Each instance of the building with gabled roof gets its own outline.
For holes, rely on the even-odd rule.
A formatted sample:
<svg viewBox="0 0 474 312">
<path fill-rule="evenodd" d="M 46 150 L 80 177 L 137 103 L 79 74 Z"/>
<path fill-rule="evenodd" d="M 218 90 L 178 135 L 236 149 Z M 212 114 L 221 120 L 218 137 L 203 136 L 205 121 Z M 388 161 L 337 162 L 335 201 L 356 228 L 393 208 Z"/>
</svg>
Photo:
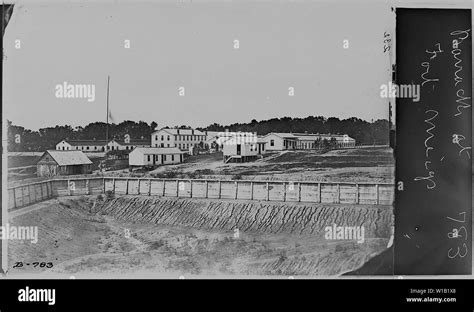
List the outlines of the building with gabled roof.
<svg viewBox="0 0 474 312">
<path fill-rule="evenodd" d="M 139 147 L 131 151 L 129 155 L 129 167 L 140 166 L 148 166 L 152 167 L 161 165 L 182 163 L 184 160 L 184 154 L 187 153 L 182 151 L 178 148 L 172 147 L 168 148 L 154 147 Z"/>
<path fill-rule="evenodd" d="M 48 150 L 42 155 L 37 163 L 37 177 L 47 177 L 63 175 L 88 174 L 92 172 L 92 161 L 81 151 L 68 151 Z"/>
<path fill-rule="evenodd" d="M 150 140 L 142 139 L 135 140 L 128 138 L 123 139 L 125 140 L 113 139 L 108 141 L 104 140 L 71 140 L 65 139 L 59 142 L 56 146 L 56 150 L 62 150 L 64 151 L 75 150 L 87 152 L 100 152 L 122 150 L 132 150 L 137 147 L 150 147 Z"/>
<path fill-rule="evenodd" d="M 326 141 L 330 144 L 334 144 L 333 148 L 354 148 L 357 141 L 346 134 L 341 134 L 297 133 L 281 133 L 271 132 L 259 138 L 267 143 L 265 148 L 269 151 L 273 150 L 277 151 L 284 150 L 297 150 L 317 149 L 323 146 L 322 142 Z"/>
<path fill-rule="evenodd" d="M 174 147 L 181 149 L 179 150 L 187 151 L 196 146 L 200 146 L 204 147 L 207 140 L 207 136 L 204 132 L 194 129 L 177 129 L 163 128 L 152 133 L 151 138 L 151 147 L 171 148 Z"/>
</svg>

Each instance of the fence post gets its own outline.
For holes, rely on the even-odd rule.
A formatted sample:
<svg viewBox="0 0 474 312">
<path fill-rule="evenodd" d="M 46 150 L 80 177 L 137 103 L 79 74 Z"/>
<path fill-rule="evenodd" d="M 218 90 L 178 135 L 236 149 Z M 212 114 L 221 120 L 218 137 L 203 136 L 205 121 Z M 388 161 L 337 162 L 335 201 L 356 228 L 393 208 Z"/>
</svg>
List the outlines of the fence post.
<svg viewBox="0 0 474 312">
<path fill-rule="evenodd" d="M 379 202 L 379 186 L 378 184 L 374 185 L 376 186 L 376 203 L 378 206 Z"/>
<path fill-rule="evenodd" d="M 356 204 L 359 204 L 359 184 L 356 183 Z"/>
<path fill-rule="evenodd" d="M 192 180 L 190 180 L 190 198 L 194 197 L 191 195 L 193 195 L 192 190 Z"/>
<path fill-rule="evenodd" d="M 22 205 L 23 206 L 25 206 L 24 200 L 24 196 L 23 187 L 20 187 L 21 193 L 21 197 L 22 201 L 21 199 Z"/>
<path fill-rule="evenodd" d="M 338 182 L 337 187 L 337 202 L 339 205 L 340 201 L 340 185 Z"/>
<path fill-rule="evenodd" d="M 13 188 L 13 196 L 14 208 L 18 207 L 17 206 L 16 201 L 16 188 Z"/>
<path fill-rule="evenodd" d="M 238 183 L 236 180 L 235 185 L 235 199 L 237 199 L 238 195 Z"/>
<path fill-rule="evenodd" d="M 67 182 L 68 194 L 71 195 L 70 181 L 68 178 Z"/>
<path fill-rule="evenodd" d="M 301 183 L 298 183 L 298 202 L 301 202 Z"/>
<path fill-rule="evenodd" d="M 163 186 L 162 195 L 164 198 L 165 194 L 165 189 L 166 191 L 165 186 L 166 180 L 164 179 L 162 180 L 163 184 L 162 182 Z"/>
<path fill-rule="evenodd" d="M 269 182 L 266 183 L 267 193 L 267 199 L 265 200 L 269 201 Z"/>
<path fill-rule="evenodd" d="M 253 200 L 254 191 L 253 182 L 251 182 L 251 200 Z"/>
<path fill-rule="evenodd" d="M 205 184 L 205 188 L 206 186 L 205 193 L 205 198 L 208 198 L 208 182 L 206 179 Z"/>
<path fill-rule="evenodd" d="M 137 192 L 138 196 L 140 193 L 140 187 L 141 179 L 139 178 L 136 180 L 138 181 Z"/>
<path fill-rule="evenodd" d="M 284 192 L 283 197 L 283 201 L 286 201 L 286 184 L 287 183 L 283 182 L 283 186 Z"/>
<path fill-rule="evenodd" d="M 115 194 L 115 189 L 116 185 L 115 182 L 115 178 L 113 178 L 113 194 Z"/>
<path fill-rule="evenodd" d="M 127 177 L 126 182 L 126 195 L 130 194 L 129 193 L 129 180 Z"/>
<path fill-rule="evenodd" d="M 34 187 L 34 196 L 35 202 L 38 202 L 37 189 L 38 184 L 34 184 L 33 189 Z"/>
<path fill-rule="evenodd" d="M 105 195 L 106 189 L 106 180 L 104 176 L 103 181 L 103 192 Z"/>
<path fill-rule="evenodd" d="M 36 198 L 35 187 L 34 185 L 29 185 L 28 188 L 29 195 L 30 201 L 30 203 L 32 203 L 36 202 Z M 33 188 L 33 191 L 34 199 L 32 200 L 31 188 Z"/>
<path fill-rule="evenodd" d="M 151 196 L 151 181 L 153 180 L 149 179 L 148 192 L 148 196 Z"/>
<path fill-rule="evenodd" d="M 219 187 L 218 194 L 218 198 L 221 199 L 221 180 L 219 180 Z"/>
<path fill-rule="evenodd" d="M 177 178 L 176 182 L 177 184 L 176 191 L 176 197 L 179 197 L 179 180 Z"/>
<path fill-rule="evenodd" d="M 321 183 L 318 183 L 318 203 L 321 203 Z"/>
</svg>

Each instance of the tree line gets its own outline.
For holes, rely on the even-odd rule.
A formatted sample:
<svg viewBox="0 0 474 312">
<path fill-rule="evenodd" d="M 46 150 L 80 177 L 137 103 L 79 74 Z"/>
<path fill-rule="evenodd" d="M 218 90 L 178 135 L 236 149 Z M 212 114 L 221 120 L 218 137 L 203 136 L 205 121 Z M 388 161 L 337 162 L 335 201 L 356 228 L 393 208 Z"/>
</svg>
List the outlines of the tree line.
<svg viewBox="0 0 474 312">
<path fill-rule="evenodd" d="M 218 131 L 225 131 L 226 128 L 230 131 L 234 131 L 255 132 L 259 135 L 264 135 L 271 132 L 298 133 L 343 134 L 347 134 L 356 140 L 356 144 L 389 144 L 389 131 L 390 127 L 388 119 L 380 119 L 370 122 L 354 117 L 345 119 L 341 119 L 334 117 L 327 118 L 320 116 L 309 116 L 305 118 L 295 118 L 287 117 L 258 121 L 254 119 L 249 123 L 236 123 L 226 126 L 215 123 L 199 130 Z"/>
<path fill-rule="evenodd" d="M 254 119 L 248 123 L 235 123 L 227 126 L 214 123 L 204 128 L 196 128 L 202 131 L 223 131 L 227 130 L 235 132 L 255 132 L 259 135 L 264 135 L 273 132 L 278 132 L 336 134 L 346 134 L 355 139 L 357 144 L 389 144 L 389 122 L 385 118 L 369 122 L 355 117 L 344 119 L 333 117 L 327 118 L 320 116 L 309 116 L 305 118 L 295 118 L 287 117 L 258 121 Z M 105 140 L 107 124 L 103 122 L 94 122 L 82 127 L 73 127 L 69 125 L 42 128 L 35 131 L 14 124 L 7 120 L 8 136 L 8 150 L 12 152 L 19 151 L 44 151 L 48 149 L 55 149 L 56 144 L 64 139 L 75 140 Z M 126 133 L 133 139 L 149 139 L 158 124 L 154 121 L 149 124 L 143 121 L 138 122 L 127 120 L 117 124 L 113 123 L 108 125 L 108 139 L 114 138 L 122 141 Z M 185 125 L 171 127 L 167 126 L 163 128 L 191 128 Z"/>
</svg>

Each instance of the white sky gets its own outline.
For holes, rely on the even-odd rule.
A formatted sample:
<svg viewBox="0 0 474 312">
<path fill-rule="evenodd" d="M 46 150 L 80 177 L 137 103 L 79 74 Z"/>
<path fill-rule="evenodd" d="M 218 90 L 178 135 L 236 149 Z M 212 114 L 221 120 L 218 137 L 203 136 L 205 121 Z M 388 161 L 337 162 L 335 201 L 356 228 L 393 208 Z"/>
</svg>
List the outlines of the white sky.
<svg viewBox="0 0 474 312">
<path fill-rule="evenodd" d="M 334 2 L 286 1 L 201 1 L 183 3 L 173 1 L 121 3 L 108 2 L 63 4 L 55 2 L 25 3 L 17 5 L 4 37 L 4 116 L 15 123 L 32 129 L 60 124 L 83 125 L 95 121 L 105 121 L 106 86 L 107 74 L 111 76 L 110 105 L 115 121 L 132 120 L 156 121 L 159 126 L 174 125 L 206 126 L 214 122 L 225 124 L 287 116 L 304 117 L 309 115 L 345 118 L 354 116 L 368 120 L 388 117 L 388 100 L 380 98 L 380 85 L 389 81 L 389 55 L 383 52 L 383 33 L 391 29 L 394 19 L 387 2 L 338 1 Z M 85 99 L 59 99 L 55 97 L 55 84 L 72 83 L 96 84 L 96 102 L 89 102 Z M 179 86 L 185 86 L 186 96 L 178 96 Z M 289 86 L 295 87 L 295 97 L 288 97 Z M 126 38 L 131 41 L 131 49 L 122 48 Z M 237 38 L 241 47 L 235 51 L 232 43 Z M 15 39 L 21 39 L 21 49 L 15 49 Z M 349 49 L 343 49 L 343 39 L 349 39 Z"/>
</svg>

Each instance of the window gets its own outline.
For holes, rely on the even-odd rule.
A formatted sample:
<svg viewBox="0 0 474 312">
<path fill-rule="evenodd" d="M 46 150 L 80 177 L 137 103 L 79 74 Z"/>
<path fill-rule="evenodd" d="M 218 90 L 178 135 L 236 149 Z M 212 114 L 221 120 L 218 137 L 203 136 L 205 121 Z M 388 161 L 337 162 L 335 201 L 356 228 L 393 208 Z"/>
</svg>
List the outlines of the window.
<svg viewBox="0 0 474 312">
<path fill-rule="evenodd" d="M 147 158 L 148 162 L 150 162 L 150 155 L 148 155 Z"/>
<path fill-rule="evenodd" d="M 164 143 L 161 143 L 161 147 L 164 147 Z"/>
<path fill-rule="evenodd" d="M 177 140 L 177 135 L 176 136 L 175 134 L 174 139 Z"/>
<path fill-rule="evenodd" d="M 168 134 L 167 138 L 168 142 L 170 140 L 170 136 Z"/>
<path fill-rule="evenodd" d="M 158 136 L 156 134 L 155 139 L 156 140 L 158 140 Z"/>
<path fill-rule="evenodd" d="M 274 140 L 271 140 L 270 142 L 270 146 L 274 146 Z"/>
<path fill-rule="evenodd" d="M 171 160 L 174 161 L 174 155 L 171 155 Z"/>
<path fill-rule="evenodd" d="M 155 147 L 158 147 L 158 144 L 155 144 Z"/>
<path fill-rule="evenodd" d="M 170 144 L 167 144 L 167 147 L 170 147 Z"/>
<path fill-rule="evenodd" d="M 162 158 L 163 156 L 163 161 L 167 161 L 167 155 L 163 155 Z"/>
<path fill-rule="evenodd" d="M 164 136 L 162 134 L 161 139 L 162 142 L 164 140 Z"/>
</svg>

